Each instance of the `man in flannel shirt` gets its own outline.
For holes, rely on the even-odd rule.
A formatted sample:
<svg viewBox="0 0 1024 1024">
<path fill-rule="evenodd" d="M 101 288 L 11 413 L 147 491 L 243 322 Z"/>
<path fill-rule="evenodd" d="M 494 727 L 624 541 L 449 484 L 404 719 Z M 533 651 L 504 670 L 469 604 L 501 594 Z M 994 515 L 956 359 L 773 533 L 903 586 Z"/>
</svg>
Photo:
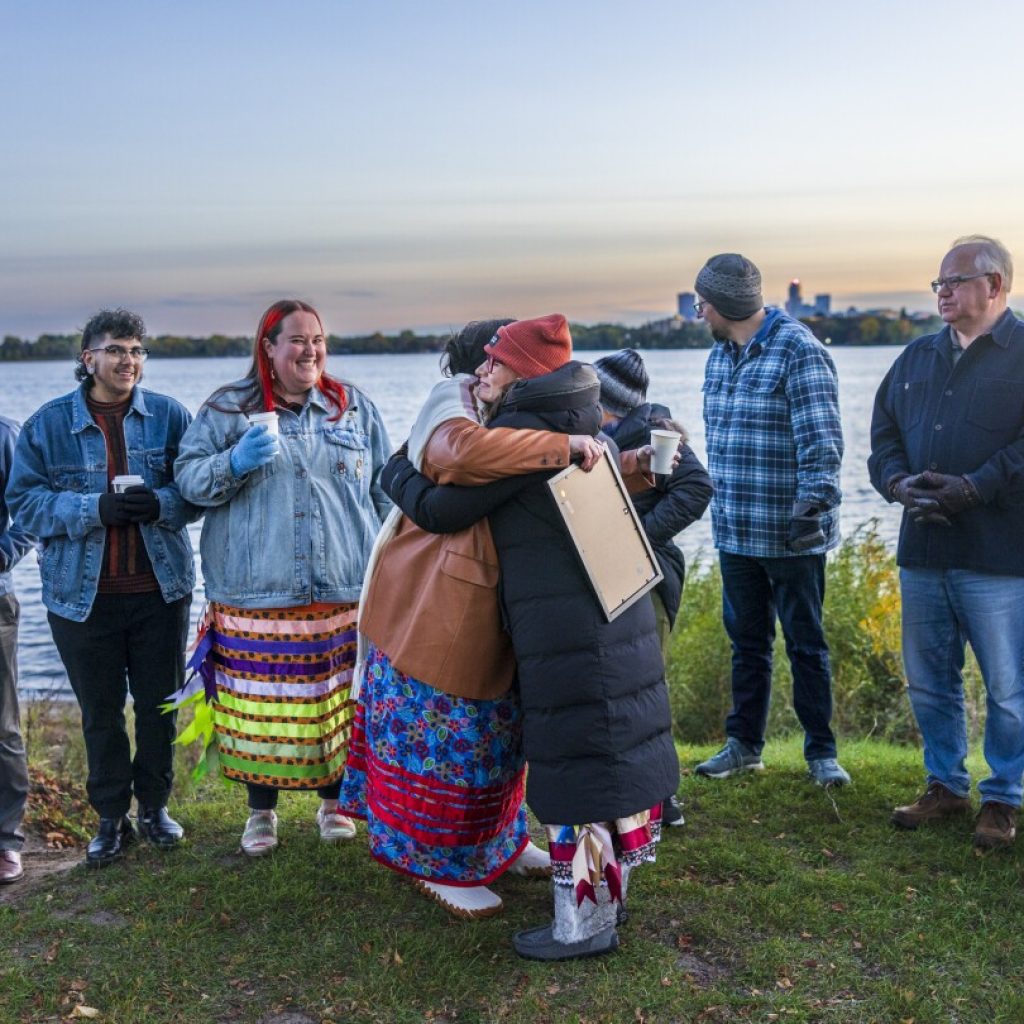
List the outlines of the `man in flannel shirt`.
<svg viewBox="0 0 1024 1024">
<path fill-rule="evenodd" d="M 804 751 L 811 779 L 823 786 L 848 784 L 850 777 L 837 761 L 835 737 L 831 729 L 832 690 L 829 654 L 822 626 L 826 552 L 838 544 L 839 475 L 843 449 L 836 369 L 828 353 L 803 324 L 762 301 L 760 272 L 751 261 L 738 254 L 720 254 L 709 259 L 696 278 L 697 312 L 709 324 L 715 343 L 705 368 L 704 413 L 709 471 L 714 489 L 711 505 L 714 544 L 719 549 L 723 591 L 723 621 L 732 645 L 732 709 L 726 720 L 727 741 L 722 750 L 696 768 L 697 773 L 717 780 L 745 770 L 760 770 L 770 698 L 776 615 L 781 625 L 792 670 L 794 708 L 805 732 Z"/>
</svg>

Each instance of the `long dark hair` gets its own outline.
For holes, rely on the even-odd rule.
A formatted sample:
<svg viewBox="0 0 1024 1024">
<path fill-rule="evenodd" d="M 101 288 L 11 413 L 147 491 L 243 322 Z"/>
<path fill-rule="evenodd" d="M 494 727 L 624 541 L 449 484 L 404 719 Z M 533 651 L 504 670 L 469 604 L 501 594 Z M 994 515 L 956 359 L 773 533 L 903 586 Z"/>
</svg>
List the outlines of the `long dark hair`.
<svg viewBox="0 0 1024 1024">
<path fill-rule="evenodd" d="M 255 335 L 251 361 L 243 382 L 244 391 L 236 406 L 228 409 L 217 403 L 229 392 L 235 390 L 229 385 L 218 389 L 204 404 L 220 412 L 240 412 L 244 414 L 274 410 L 273 379 L 272 365 L 263 345 L 265 339 L 276 345 L 285 318 L 292 313 L 300 311 L 314 315 L 322 327 L 322 320 L 318 312 L 312 305 L 298 299 L 286 299 L 275 302 L 262 315 Z M 348 400 L 343 383 L 324 371 L 318 380 L 317 385 L 335 411 L 330 420 L 337 420 L 346 409 Z"/>
<path fill-rule="evenodd" d="M 441 358 L 441 369 L 443 374 L 450 377 L 460 373 L 471 374 L 486 359 L 485 346 L 497 332 L 498 328 L 515 322 L 514 318 L 495 319 L 472 321 L 466 324 L 458 334 L 452 335 L 446 345 Z"/>
</svg>

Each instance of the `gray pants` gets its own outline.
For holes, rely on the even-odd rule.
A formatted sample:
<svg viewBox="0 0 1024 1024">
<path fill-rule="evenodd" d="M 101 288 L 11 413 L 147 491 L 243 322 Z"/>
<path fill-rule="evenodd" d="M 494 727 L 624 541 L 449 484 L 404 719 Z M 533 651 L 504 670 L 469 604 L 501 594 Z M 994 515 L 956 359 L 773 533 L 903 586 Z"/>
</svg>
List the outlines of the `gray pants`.
<svg viewBox="0 0 1024 1024">
<path fill-rule="evenodd" d="M 24 843 L 24 835 L 20 828 L 24 814 L 29 787 L 26 757 L 20 730 L 19 708 L 17 694 L 17 635 L 20 612 L 20 607 L 14 593 L 0 596 L 0 850 L 20 851 Z"/>
</svg>

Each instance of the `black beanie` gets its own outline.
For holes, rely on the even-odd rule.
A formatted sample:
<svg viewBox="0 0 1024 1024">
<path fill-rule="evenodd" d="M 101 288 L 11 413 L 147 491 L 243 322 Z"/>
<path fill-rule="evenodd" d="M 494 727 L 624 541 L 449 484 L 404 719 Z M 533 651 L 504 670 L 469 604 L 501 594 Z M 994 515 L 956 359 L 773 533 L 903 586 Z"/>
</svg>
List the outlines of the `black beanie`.
<svg viewBox="0 0 1024 1024">
<path fill-rule="evenodd" d="M 739 321 L 748 319 L 764 306 L 761 290 L 761 276 L 757 267 L 748 259 L 738 254 L 719 254 L 710 258 L 697 276 L 695 290 L 702 298 L 707 300 L 726 319 Z"/>
<path fill-rule="evenodd" d="M 593 364 L 601 385 L 600 402 L 604 409 L 614 416 L 620 417 L 627 415 L 645 402 L 649 379 L 642 359 L 638 352 L 632 349 L 623 349 L 611 355 L 603 357 Z"/>
</svg>

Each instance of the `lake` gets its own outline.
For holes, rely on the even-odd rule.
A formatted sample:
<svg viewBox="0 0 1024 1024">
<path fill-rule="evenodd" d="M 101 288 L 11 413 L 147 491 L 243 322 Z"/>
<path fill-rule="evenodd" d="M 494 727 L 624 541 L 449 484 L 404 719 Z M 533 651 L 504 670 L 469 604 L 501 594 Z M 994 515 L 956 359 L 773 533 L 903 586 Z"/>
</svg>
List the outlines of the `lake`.
<svg viewBox="0 0 1024 1024">
<path fill-rule="evenodd" d="M 846 447 L 842 476 L 843 493 L 842 524 L 845 533 L 871 518 L 878 518 L 880 535 L 894 543 L 899 524 L 899 510 L 884 503 L 867 482 L 866 460 L 870 449 L 869 424 L 875 389 L 901 349 L 889 347 L 832 348 L 831 353 L 839 370 L 841 407 Z M 394 446 L 404 440 L 417 412 L 439 374 L 436 354 L 331 357 L 329 369 L 365 390 L 379 408 Z M 49 633 L 35 556 L 29 555 L 14 570 L 15 587 L 23 608 L 19 640 L 20 690 L 24 696 L 71 696 L 66 677 Z M 705 460 L 700 388 L 707 350 L 645 351 L 643 355 L 652 382 L 648 399 L 668 405 L 688 430 L 693 449 Z M 152 359 L 146 364 L 145 385 L 174 396 L 194 412 L 217 385 L 244 375 L 248 359 L 220 359 Z M 0 363 L 0 412 L 22 422 L 45 401 L 74 387 L 71 365 L 58 362 Z M 684 532 L 677 541 L 690 560 L 697 556 L 712 558 L 709 515 Z M 198 565 L 199 523 L 189 528 Z M 201 579 L 193 601 L 194 617 L 202 606 Z M 605 353 L 587 352 L 581 356 L 592 361 Z"/>
</svg>

